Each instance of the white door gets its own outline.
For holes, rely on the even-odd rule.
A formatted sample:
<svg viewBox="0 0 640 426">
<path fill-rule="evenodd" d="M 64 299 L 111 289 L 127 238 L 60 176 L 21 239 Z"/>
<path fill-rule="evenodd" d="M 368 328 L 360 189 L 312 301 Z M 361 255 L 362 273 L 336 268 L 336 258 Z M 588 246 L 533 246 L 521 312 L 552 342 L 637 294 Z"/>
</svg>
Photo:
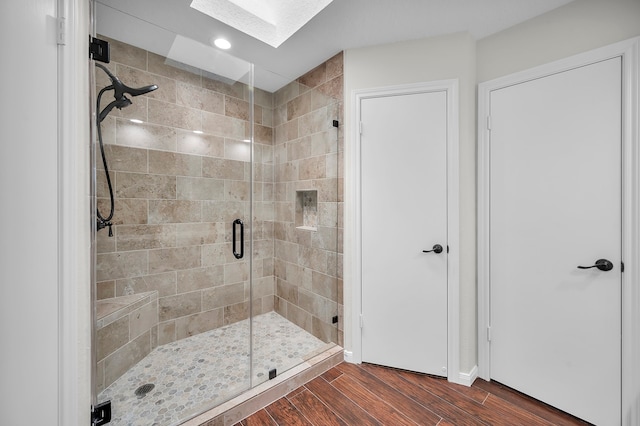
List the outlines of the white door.
<svg viewBox="0 0 640 426">
<path fill-rule="evenodd" d="M 447 358 L 447 91 L 438 91 L 361 99 L 361 121 L 362 289 L 362 361 L 426 373 L 446 376 Z M 438 244 L 443 249 L 426 253 L 422 250 L 432 250 Z"/>
<path fill-rule="evenodd" d="M 619 425 L 621 420 L 621 81 L 621 61 L 619 57 L 493 91 L 490 95 L 490 352 L 491 378 L 597 425 Z M 612 270 L 578 269 L 594 265 L 601 258 L 611 262 Z"/>
</svg>

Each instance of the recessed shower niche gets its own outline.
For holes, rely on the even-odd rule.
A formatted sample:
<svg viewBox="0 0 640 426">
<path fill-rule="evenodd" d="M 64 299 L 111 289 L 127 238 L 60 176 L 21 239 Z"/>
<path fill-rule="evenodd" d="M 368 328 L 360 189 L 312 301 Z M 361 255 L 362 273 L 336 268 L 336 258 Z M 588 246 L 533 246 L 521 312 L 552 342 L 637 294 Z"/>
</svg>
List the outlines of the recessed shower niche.
<svg viewBox="0 0 640 426">
<path fill-rule="evenodd" d="M 318 201 L 317 190 L 301 190 L 296 192 L 296 228 L 313 231 L 317 231 L 318 221 Z"/>
</svg>

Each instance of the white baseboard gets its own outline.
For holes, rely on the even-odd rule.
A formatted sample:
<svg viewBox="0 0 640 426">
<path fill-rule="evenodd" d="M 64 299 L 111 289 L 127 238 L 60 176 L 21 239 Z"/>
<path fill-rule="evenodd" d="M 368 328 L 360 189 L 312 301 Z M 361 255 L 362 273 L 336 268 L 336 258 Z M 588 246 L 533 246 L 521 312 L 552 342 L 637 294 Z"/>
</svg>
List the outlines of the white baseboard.
<svg viewBox="0 0 640 426">
<path fill-rule="evenodd" d="M 344 350 L 344 361 L 350 363 L 354 363 L 353 352 L 351 351 Z"/>
<path fill-rule="evenodd" d="M 469 373 L 465 373 L 461 372 L 459 374 L 459 379 L 458 383 L 470 387 L 478 376 L 478 368 L 476 364 L 471 370 Z"/>
</svg>

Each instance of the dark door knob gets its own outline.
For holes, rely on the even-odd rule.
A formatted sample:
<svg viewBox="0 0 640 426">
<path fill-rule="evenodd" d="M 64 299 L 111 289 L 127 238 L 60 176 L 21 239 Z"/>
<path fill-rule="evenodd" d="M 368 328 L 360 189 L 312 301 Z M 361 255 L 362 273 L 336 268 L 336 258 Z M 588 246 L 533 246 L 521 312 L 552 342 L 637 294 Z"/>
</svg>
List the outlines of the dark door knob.
<svg viewBox="0 0 640 426">
<path fill-rule="evenodd" d="M 595 263 L 594 265 L 588 266 L 578 266 L 579 269 L 585 269 L 596 268 L 602 271 L 609 271 L 613 269 L 613 263 L 606 259 L 598 259 Z"/>
<path fill-rule="evenodd" d="M 439 244 L 435 244 L 432 249 L 433 250 L 423 250 L 423 253 L 435 252 L 437 254 L 441 253 L 443 251 L 443 247 Z"/>
</svg>

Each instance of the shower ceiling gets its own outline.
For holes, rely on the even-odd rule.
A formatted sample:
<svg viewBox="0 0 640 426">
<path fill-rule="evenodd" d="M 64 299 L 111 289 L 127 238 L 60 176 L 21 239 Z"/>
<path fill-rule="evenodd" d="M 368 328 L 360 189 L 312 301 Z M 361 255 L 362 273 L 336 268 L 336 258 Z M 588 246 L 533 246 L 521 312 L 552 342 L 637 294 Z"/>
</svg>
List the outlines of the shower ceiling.
<svg viewBox="0 0 640 426">
<path fill-rule="evenodd" d="M 190 7 L 192 0 L 98 0 L 98 2 L 206 45 L 210 45 L 212 39 L 223 37 L 231 42 L 232 48 L 228 52 L 232 55 L 256 64 L 255 83 L 257 87 L 272 92 L 283 86 L 291 79 L 303 74 L 342 50 L 367 46 L 435 36 L 467 30 L 474 38 L 479 39 L 566 4 L 572 0 L 334 0 L 285 41 L 276 48 L 226 24 Z M 154 51 L 154 37 L 145 37 L 140 25 L 123 29 L 123 21 L 112 13 L 101 13 L 105 8 L 98 7 L 98 32 L 108 36 L 112 34 L 130 38 L 123 41 Z M 147 44 L 140 44 L 135 38 L 143 40 Z"/>
</svg>

